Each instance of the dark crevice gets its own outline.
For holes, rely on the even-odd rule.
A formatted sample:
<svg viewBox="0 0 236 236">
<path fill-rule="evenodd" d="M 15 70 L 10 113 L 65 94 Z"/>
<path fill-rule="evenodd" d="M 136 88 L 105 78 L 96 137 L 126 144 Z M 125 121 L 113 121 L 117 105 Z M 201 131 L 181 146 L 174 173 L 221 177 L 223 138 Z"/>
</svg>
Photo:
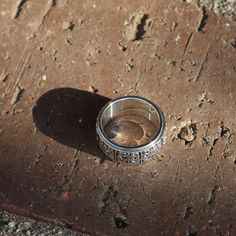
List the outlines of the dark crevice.
<svg viewBox="0 0 236 236">
<path fill-rule="evenodd" d="M 110 185 L 112 186 L 108 186 L 110 187 L 104 192 L 102 200 L 102 205 L 101 212 L 103 215 L 110 204 L 109 200 L 112 199 L 113 199 L 117 196 L 118 192 L 117 191 L 114 187 L 115 186 Z"/>
<path fill-rule="evenodd" d="M 52 6 L 56 6 L 57 2 L 57 0 L 52 0 Z"/>
<path fill-rule="evenodd" d="M 221 123 L 220 128 L 220 137 L 223 137 L 227 136 L 228 133 L 230 133 L 230 129 L 223 125 L 225 124 Z"/>
<path fill-rule="evenodd" d="M 186 219 L 190 217 L 193 213 L 193 208 L 191 206 L 187 206 L 185 210 L 185 213 L 183 219 Z"/>
<path fill-rule="evenodd" d="M 205 32 L 205 30 L 204 29 L 207 23 L 208 15 L 206 11 L 206 8 L 204 7 L 202 7 L 202 17 L 198 27 L 198 32 L 206 33 Z"/>
<path fill-rule="evenodd" d="M 218 190 L 218 186 L 214 186 L 211 191 L 208 199 L 208 204 L 211 205 L 215 203 L 216 193 L 217 188 Z"/>
<path fill-rule="evenodd" d="M 236 38 L 234 38 L 234 39 L 231 43 L 231 44 L 236 50 Z"/>
<path fill-rule="evenodd" d="M 126 228 L 129 224 L 127 222 L 127 217 L 124 215 L 120 213 L 119 213 L 115 216 L 114 221 L 117 228 Z"/>
<path fill-rule="evenodd" d="M 22 10 L 23 5 L 28 1 L 26 0 L 22 0 L 18 3 L 17 8 L 15 14 L 13 17 L 15 19 L 19 17 L 20 13 Z"/>
<path fill-rule="evenodd" d="M 7 225 L 8 225 L 9 222 L 3 219 L 1 219 L 0 222 L 0 229 L 1 231 L 3 227 Z"/>
<path fill-rule="evenodd" d="M 213 141 L 211 147 L 209 151 L 209 156 L 213 155 L 212 154 L 213 149 L 219 139 L 219 137 L 216 137 Z"/>
<path fill-rule="evenodd" d="M 141 19 L 140 24 L 137 25 L 137 29 L 135 37 L 135 40 L 141 40 L 146 31 L 144 29 L 145 24 L 147 19 L 148 19 L 149 16 L 146 14 L 145 13 Z"/>
<path fill-rule="evenodd" d="M 187 40 L 187 42 L 184 49 L 184 55 L 188 47 L 190 42 L 193 35 L 193 32 L 191 32 Z"/>
<path fill-rule="evenodd" d="M 74 228 L 74 224 L 68 222 L 64 220 L 63 219 L 62 226 L 64 227 L 71 230 Z"/>
</svg>

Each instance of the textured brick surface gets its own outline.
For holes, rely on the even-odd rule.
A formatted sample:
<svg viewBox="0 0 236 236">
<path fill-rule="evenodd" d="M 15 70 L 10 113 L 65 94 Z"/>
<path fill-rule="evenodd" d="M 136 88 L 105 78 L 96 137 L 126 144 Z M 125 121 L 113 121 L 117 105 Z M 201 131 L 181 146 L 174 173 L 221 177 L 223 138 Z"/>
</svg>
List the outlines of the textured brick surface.
<svg viewBox="0 0 236 236">
<path fill-rule="evenodd" d="M 64 226 L 93 235 L 197 235 L 236 235 L 235 176 L 236 161 L 235 138 L 236 58 L 236 23 L 207 12 L 207 15 L 192 5 L 179 1 L 138 2 L 124 1 L 108 2 L 96 1 L 20 1 L 16 1 L 2 0 L 0 4 L 0 108 L 0 208 Z M 106 159 L 98 148 L 95 137 L 95 122 L 98 111 L 110 99 L 127 94 L 134 94 L 146 97 L 159 105 L 165 113 L 169 129 L 167 142 L 161 153 L 152 160 L 142 165 L 127 165 L 114 163 Z"/>
</svg>

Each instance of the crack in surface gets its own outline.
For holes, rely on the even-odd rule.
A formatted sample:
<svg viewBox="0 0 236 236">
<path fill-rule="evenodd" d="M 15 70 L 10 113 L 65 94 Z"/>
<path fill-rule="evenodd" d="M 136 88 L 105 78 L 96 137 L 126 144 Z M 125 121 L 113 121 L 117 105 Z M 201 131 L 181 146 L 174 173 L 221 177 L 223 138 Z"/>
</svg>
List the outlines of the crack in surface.
<svg viewBox="0 0 236 236">
<path fill-rule="evenodd" d="M 134 90 L 136 93 L 138 92 L 137 87 L 142 77 L 142 74 L 140 70 L 139 71 L 139 76 L 138 80 L 136 80 L 134 85 L 130 88 L 130 91 L 128 93 L 129 96 Z"/>
<path fill-rule="evenodd" d="M 6 94 L 13 94 L 17 86 L 18 86 L 21 79 L 27 67 L 27 65 L 31 57 L 33 49 L 34 44 L 26 44 L 24 49 L 23 50 L 22 54 L 19 60 L 14 73 L 11 80 L 10 80 L 8 85 L 7 86 L 6 90 Z"/>
<path fill-rule="evenodd" d="M 184 51 L 182 57 L 180 64 L 180 67 L 182 65 L 184 58 L 184 57 L 186 53 L 186 51 L 188 48 L 193 35 L 194 31 L 192 31 L 189 36 L 185 45 Z"/>
<path fill-rule="evenodd" d="M 173 183 L 177 180 L 179 171 L 180 164 L 180 160 L 182 159 L 178 158 L 178 160 L 175 171 L 175 175 L 172 180 L 172 184 Z"/>
<path fill-rule="evenodd" d="M 233 134 L 234 136 L 234 133 L 230 133 L 230 130 L 225 144 L 223 150 L 221 154 L 220 160 L 218 161 L 214 172 L 214 176 L 217 177 L 217 173 L 224 158 L 225 158 L 225 154 L 228 146 L 230 144 L 230 140 L 232 136 Z"/>
<path fill-rule="evenodd" d="M 198 32 L 200 32 L 205 33 L 204 28 L 205 27 L 207 23 L 208 15 L 206 12 L 206 8 L 204 7 L 202 7 L 202 16 L 199 22 L 198 27 L 197 26 Z"/>
<path fill-rule="evenodd" d="M 12 19 L 17 19 L 19 16 L 25 3 L 28 1 L 26 0 L 18 0 L 15 6 L 14 5 L 14 9 L 12 15 Z"/>
<path fill-rule="evenodd" d="M 215 203 L 216 193 L 216 192 L 219 187 L 218 186 L 214 186 L 210 192 L 207 203 L 210 205 L 214 204 Z"/>
<path fill-rule="evenodd" d="M 102 198 L 100 206 L 101 210 L 101 214 L 104 214 L 105 213 L 107 208 L 109 207 L 110 203 L 111 200 L 115 200 L 113 199 L 117 197 L 118 192 L 113 185 L 110 185 L 104 192 Z"/>
<path fill-rule="evenodd" d="M 13 75 L 13 78 L 10 80 L 8 86 L 7 84 L 6 94 L 11 94 L 16 90 L 14 89 L 18 86 L 21 79 L 26 69 L 28 63 L 31 58 L 32 52 L 35 46 L 35 45 L 34 41 L 30 41 L 29 43 L 26 43 L 21 56 L 16 67 L 16 69 Z M 45 12 L 40 23 L 35 25 L 35 29 L 33 30 L 33 34 L 42 26 L 43 26 L 51 10 L 56 4 L 56 1 L 58 0 L 49 0 L 47 3 L 47 7 Z M 27 0 L 20 0 L 22 1 L 18 1 L 17 8 L 20 9 L 21 9 L 24 4 Z"/>
<path fill-rule="evenodd" d="M 36 157 L 32 164 L 32 165 L 29 166 L 27 170 L 28 173 L 31 169 L 32 169 L 39 165 L 40 162 L 44 156 L 48 147 L 47 144 L 44 144 L 44 147 L 42 151 L 41 152 L 37 152 L 36 155 Z"/>
<path fill-rule="evenodd" d="M 41 28 L 39 27 L 43 26 L 47 19 L 52 9 L 52 8 L 56 6 L 57 0 L 49 0 L 47 3 L 47 7 L 44 14 L 43 15 L 42 19 L 38 27 L 36 28 Z"/>
<path fill-rule="evenodd" d="M 136 93 L 137 91 L 137 87 L 141 79 L 141 70 L 139 73 L 139 78 L 136 82 L 134 86 L 134 89 Z"/>
<path fill-rule="evenodd" d="M 77 156 L 77 155 L 79 151 L 77 148 L 74 153 L 72 158 L 71 163 L 69 167 L 69 169 L 66 175 L 65 174 L 62 180 L 56 187 L 56 191 L 59 196 L 61 193 L 68 192 L 71 188 L 71 184 L 79 168 L 79 160 Z"/>
<path fill-rule="evenodd" d="M 227 137 L 226 147 L 224 147 L 224 149 L 223 154 L 227 148 L 227 147 L 230 143 L 230 139 L 233 134 L 233 132 L 231 135 L 230 129 L 225 126 L 223 122 L 222 121 L 219 127 L 219 132 L 212 137 L 214 139 L 210 140 L 210 137 L 208 135 L 208 131 L 210 128 L 210 124 L 208 123 L 207 125 L 207 129 L 206 129 L 204 137 L 202 138 L 203 144 L 204 146 L 208 146 L 209 147 L 208 151 L 208 155 L 206 159 L 208 161 L 211 156 L 212 156 L 213 152 L 213 150 L 219 140 L 223 138 Z"/>
<path fill-rule="evenodd" d="M 198 82 L 198 81 L 201 76 L 204 66 L 208 60 L 208 56 L 209 50 L 211 43 L 210 43 L 208 47 L 205 55 L 203 60 L 200 65 L 200 67 L 198 71 L 197 75 L 195 79 L 195 83 Z"/>
</svg>

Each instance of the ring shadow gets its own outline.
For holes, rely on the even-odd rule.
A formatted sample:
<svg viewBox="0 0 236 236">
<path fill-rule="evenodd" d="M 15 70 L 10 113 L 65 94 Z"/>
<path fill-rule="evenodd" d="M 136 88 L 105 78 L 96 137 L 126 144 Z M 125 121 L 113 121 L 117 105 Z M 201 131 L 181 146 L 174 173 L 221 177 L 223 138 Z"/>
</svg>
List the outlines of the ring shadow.
<svg viewBox="0 0 236 236">
<path fill-rule="evenodd" d="M 86 91 L 70 88 L 58 88 L 49 91 L 42 95 L 37 101 L 32 111 L 34 122 L 38 130 L 60 143 L 99 157 L 104 160 L 104 155 L 98 146 L 96 135 L 96 119 L 100 111 L 105 104 L 111 100 L 109 98 Z"/>
</svg>

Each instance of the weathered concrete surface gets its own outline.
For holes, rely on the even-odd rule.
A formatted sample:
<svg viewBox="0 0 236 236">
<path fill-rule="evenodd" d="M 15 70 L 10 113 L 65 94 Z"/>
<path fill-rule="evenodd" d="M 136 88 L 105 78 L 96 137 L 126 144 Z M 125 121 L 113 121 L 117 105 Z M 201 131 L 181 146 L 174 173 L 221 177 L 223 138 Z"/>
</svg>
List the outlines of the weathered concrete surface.
<svg viewBox="0 0 236 236">
<path fill-rule="evenodd" d="M 236 222 L 235 133 L 236 61 L 236 44 L 235 39 L 236 23 L 207 12 L 208 17 L 192 5 L 180 1 L 136 2 L 127 1 L 106 3 L 91 1 L 16 1 L 18 5 L 14 5 L 8 0 L 3 0 L 0 4 L 0 89 L 1 93 L 0 138 L 0 205 L 2 209 L 64 225 L 70 228 L 93 235 L 221 235 L 236 235 Z M 129 94 L 137 94 L 148 98 L 159 104 L 166 114 L 169 131 L 167 142 L 160 155 L 145 164 L 136 166 L 113 163 L 103 157 L 96 144 L 94 126 L 97 113 L 102 105 L 112 98 Z"/>
</svg>

